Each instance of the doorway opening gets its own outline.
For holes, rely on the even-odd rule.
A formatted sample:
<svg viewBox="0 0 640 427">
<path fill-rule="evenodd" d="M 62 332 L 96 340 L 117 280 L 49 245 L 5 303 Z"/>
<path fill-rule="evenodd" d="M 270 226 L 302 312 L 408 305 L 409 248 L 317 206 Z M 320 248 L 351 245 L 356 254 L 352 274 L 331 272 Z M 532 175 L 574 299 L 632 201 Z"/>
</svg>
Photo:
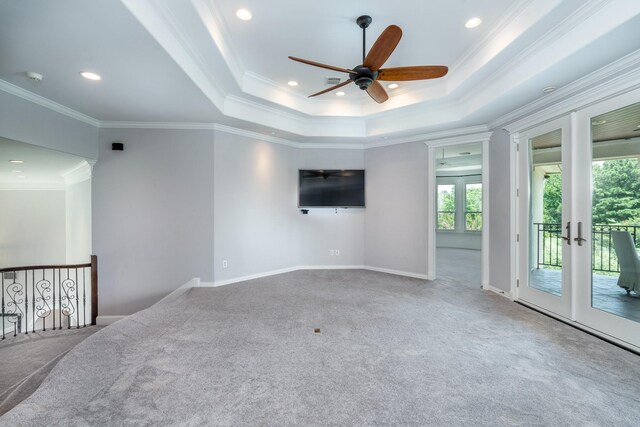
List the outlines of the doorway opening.
<svg viewBox="0 0 640 427">
<path fill-rule="evenodd" d="M 480 287 L 482 283 L 483 211 L 483 144 L 479 142 L 465 144 L 451 145 L 433 149 L 435 165 L 435 266 L 438 276 L 475 287 Z"/>
</svg>

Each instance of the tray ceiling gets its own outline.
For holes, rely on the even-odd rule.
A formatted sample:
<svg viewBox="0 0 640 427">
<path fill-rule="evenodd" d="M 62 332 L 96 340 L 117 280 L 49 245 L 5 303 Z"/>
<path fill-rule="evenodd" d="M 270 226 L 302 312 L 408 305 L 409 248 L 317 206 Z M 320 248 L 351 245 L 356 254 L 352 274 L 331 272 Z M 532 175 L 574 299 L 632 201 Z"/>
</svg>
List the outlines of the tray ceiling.
<svg viewBox="0 0 640 427">
<path fill-rule="evenodd" d="M 224 0 L 93 1 L 63 0 L 52 3 L 27 0 L 0 3 L 0 80 L 85 114 L 108 127 L 122 123 L 218 123 L 302 142 L 372 142 L 384 137 L 400 137 L 455 128 L 482 125 L 544 96 L 541 88 L 551 85 L 561 87 L 639 49 L 640 2 L 632 0 L 503 0 L 471 1 L 344 2 L 333 0 L 318 2 L 246 0 L 242 3 Z M 386 26 L 394 23 L 403 29 L 403 39 L 385 66 L 442 64 L 450 67 L 449 76 L 435 81 L 403 82 L 398 89 L 388 90 L 391 100 L 379 106 L 354 85 L 347 86 L 343 98 L 330 94 L 310 99 L 306 96 L 327 87 L 323 80 L 343 75 L 289 61 L 287 54 L 347 68 L 360 64 L 362 39 L 354 19 L 363 13 L 374 17 L 367 36 L 367 50 Z M 86 82 L 77 74 L 88 68 L 104 76 L 100 82 Z M 24 76 L 24 71 L 36 71 L 46 76 L 40 85 L 34 87 Z M 240 21 L 234 14 L 242 6 L 253 13 L 252 21 Z M 474 15 L 483 19 L 482 26 L 469 30 L 463 24 Z M 286 85 L 291 79 L 300 83 L 295 88 Z"/>
</svg>

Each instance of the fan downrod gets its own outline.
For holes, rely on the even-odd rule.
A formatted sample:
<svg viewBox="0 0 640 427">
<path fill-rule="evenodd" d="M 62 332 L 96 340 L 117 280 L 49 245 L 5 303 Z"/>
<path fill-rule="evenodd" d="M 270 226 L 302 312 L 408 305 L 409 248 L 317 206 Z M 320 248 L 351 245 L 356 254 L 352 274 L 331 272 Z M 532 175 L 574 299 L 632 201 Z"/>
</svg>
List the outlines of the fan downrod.
<svg viewBox="0 0 640 427">
<path fill-rule="evenodd" d="M 377 77 L 378 73 L 371 70 L 363 65 L 359 65 L 353 68 L 354 72 L 349 75 L 351 80 L 355 82 L 358 87 L 362 90 L 367 90 L 369 86 L 373 83 Z M 363 30 L 362 51 L 362 61 L 365 62 L 366 38 L 366 29 L 372 23 L 372 18 L 367 15 L 359 16 L 356 21 L 357 25 Z"/>
</svg>

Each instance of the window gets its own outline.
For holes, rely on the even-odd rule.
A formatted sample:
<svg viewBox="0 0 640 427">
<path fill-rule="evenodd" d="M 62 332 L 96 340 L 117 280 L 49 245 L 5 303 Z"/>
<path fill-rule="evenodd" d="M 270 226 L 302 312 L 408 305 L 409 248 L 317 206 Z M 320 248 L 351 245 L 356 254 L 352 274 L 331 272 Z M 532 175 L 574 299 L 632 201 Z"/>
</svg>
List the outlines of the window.
<svg viewBox="0 0 640 427">
<path fill-rule="evenodd" d="M 478 183 L 474 183 L 472 184 L 465 184 L 465 231 L 482 231 L 482 184 Z"/>
<path fill-rule="evenodd" d="M 440 230 L 455 230 L 455 215 L 456 207 L 455 184 L 439 184 L 437 187 L 437 228 Z"/>
</svg>

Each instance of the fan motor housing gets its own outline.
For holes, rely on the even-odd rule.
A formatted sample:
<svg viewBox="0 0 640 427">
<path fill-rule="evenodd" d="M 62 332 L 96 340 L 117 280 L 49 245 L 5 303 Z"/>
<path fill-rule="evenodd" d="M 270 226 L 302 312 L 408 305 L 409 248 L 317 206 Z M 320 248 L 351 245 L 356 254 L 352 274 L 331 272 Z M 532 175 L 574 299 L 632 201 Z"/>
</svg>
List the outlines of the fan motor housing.
<svg viewBox="0 0 640 427">
<path fill-rule="evenodd" d="M 355 82 L 358 87 L 362 90 L 367 90 L 370 85 L 377 79 L 378 75 L 378 71 L 373 71 L 367 67 L 359 65 L 353 68 L 354 73 L 350 73 L 349 78 Z"/>
</svg>

